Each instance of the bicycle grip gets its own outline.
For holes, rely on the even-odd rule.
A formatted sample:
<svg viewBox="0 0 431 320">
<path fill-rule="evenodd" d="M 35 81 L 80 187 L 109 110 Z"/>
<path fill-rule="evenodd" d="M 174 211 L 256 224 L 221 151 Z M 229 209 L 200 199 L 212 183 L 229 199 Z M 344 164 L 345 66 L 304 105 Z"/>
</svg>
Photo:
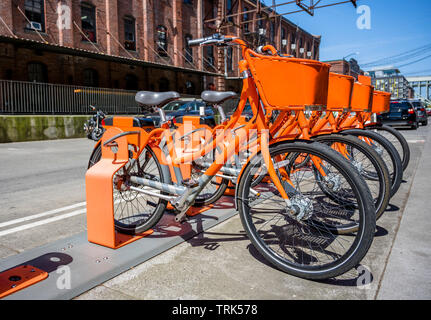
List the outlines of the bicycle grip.
<svg viewBox="0 0 431 320">
<path fill-rule="evenodd" d="M 188 40 L 188 45 L 191 46 L 197 46 L 204 42 L 209 40 L 213 40 L 214 39 L 213 36 L 208 36 L 210 37 L 207 37 L 195 39 Z"/>
</svg>

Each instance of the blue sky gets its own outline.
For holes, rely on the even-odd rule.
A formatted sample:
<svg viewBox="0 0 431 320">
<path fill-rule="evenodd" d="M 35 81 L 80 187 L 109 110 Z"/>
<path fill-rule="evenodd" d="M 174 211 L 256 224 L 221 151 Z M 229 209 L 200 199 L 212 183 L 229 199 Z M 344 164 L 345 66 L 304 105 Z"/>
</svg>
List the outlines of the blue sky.
<svg viewBox="0 0 431 320">
<path fill-rule="evenodd" d="M 363 64 L 409 51 L 429 44 L 428 49 L 422 51 L 412 59 L 394 64 L 398 66 L 430 55 L 430 57 L 414 64 L 400 68 L 401 72 L 410 75 L 419 75 L 424 74 L 431 75 L 431 0 L 358 0 L 358 6 L 365 5 L 370 6 L 371 20 L 371 30 L 358 29 L 356 21 L 360 16 L 352 4 L 348 3 L 316 10 L 313 18 L 305 13 L 297 13 L 284 16 L 312 34 L 322 36 L 320 59 L 323 61 L 328 60 L 339 59 L 352 53 L 359 52 L 359 54 L 353 56 L 359 63 Z M 282 13 L 298 9 L 294 3 L 286 6 L 277 7 L 277 12 Z M 320 4 L 327 4 L 336 2 L 336 0 L 322 0 Z M 265 0 L 266 5 L 271 5 L 272 0 Z M 283 3 L 287 0 L 276 0 L 276 3 Z"/>
</svg>

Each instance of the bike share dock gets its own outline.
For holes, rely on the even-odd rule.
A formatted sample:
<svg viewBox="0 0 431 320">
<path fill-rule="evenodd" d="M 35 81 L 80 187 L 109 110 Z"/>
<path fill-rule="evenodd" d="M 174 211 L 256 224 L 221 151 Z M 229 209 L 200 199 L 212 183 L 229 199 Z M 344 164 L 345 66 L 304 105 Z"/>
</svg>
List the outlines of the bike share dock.
<svg viewBox="0 0 431 320">
<path fill-rule="evenodd" d="M 48 244 L 5 259 L 0 262 L 0 268 L 2 272 L 18 266 L 29 265 L 46 272 L 48 276 L 44 279 L 5 297 L 6 300 L 40 299 L 44 300 L 63 299 L 71 299 L 80 294 L 167 250 L 228 219 L 237 213 L 230 198 L 224 197 L 215 204 L 213 208 L 190 218 L 182 224 L 174 222 L 174 215 L 166 213 L 155 228 L 153 233 L 140 239 L 114 250 L 110 248 L 91 243 L 87 239 L 87 233 L 83 232 L 71 237 Z M 70 289 L 66 288 L 67 284 L 66 275 L 70 270 Z M 69 267 L 61 269 L 62 265 Z"/>
</svg>

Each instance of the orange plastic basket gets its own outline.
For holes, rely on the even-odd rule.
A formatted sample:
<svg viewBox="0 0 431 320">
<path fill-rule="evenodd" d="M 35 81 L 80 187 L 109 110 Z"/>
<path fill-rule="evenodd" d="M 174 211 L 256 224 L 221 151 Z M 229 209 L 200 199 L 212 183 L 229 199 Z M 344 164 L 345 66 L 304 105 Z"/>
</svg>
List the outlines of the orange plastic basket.
<svg viewBox="0 0 431 320">
<path fill-rule="evenodd" d="M 327 102 L 329 74 L 330 65 L 313 60 L 259 55 L 252 55 L 247 60 L 252 74 L 257 86 L 261 98 L 265 106 L 271 108 L 281 110 L 292 110 L 305 109 L 306 106 L 326 106 Z"/>
<path fill-rule="evenodd" d="M 370 112 L 371 110 L 372 102 L 372 98 L 374 89 L 373 86 L 369 85 L 362 84 L 358 82 L 355 82 L 354 85 L 352 96 L 351 105 L 351 110 L 354 111 L 365 111 Z"/>
<path fill-rule="evenodd" d="M 353 77 L 346 75 L 338 74 L 334 73 L 330 73 L 329 76 L 328 97 L 327 102 L 327 109 L 333 111 L 342 111 L 345 109 L 350 109 L 353 88 L 355 80 Z"/>
<path fill-rule="evenodd" d="M 390 107 L 390 103 L 391 93 L 380 91 L 374 91 L 373 95 L 372 112 L 375 113 L 384 113 L 389 111 Z"/>
</svg>

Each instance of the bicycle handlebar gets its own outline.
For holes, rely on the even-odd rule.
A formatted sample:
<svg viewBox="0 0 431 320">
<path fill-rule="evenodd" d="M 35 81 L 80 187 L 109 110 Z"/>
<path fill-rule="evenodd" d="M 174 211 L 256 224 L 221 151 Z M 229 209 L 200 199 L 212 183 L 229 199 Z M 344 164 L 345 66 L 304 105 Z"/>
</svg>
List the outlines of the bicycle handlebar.
<svg viewBox="0 0 431 320">
<path fill-rule="evenodd" d="M 211 36 L 202 38 L 194 39 L 188 41 L 188 45 L 191 46 L 199 46 L 217 44 L 223 44 L 231 41 L 235 38 L 230 37 L 226 37 L 220 33 L 216 33 Z"/>
</svg>

